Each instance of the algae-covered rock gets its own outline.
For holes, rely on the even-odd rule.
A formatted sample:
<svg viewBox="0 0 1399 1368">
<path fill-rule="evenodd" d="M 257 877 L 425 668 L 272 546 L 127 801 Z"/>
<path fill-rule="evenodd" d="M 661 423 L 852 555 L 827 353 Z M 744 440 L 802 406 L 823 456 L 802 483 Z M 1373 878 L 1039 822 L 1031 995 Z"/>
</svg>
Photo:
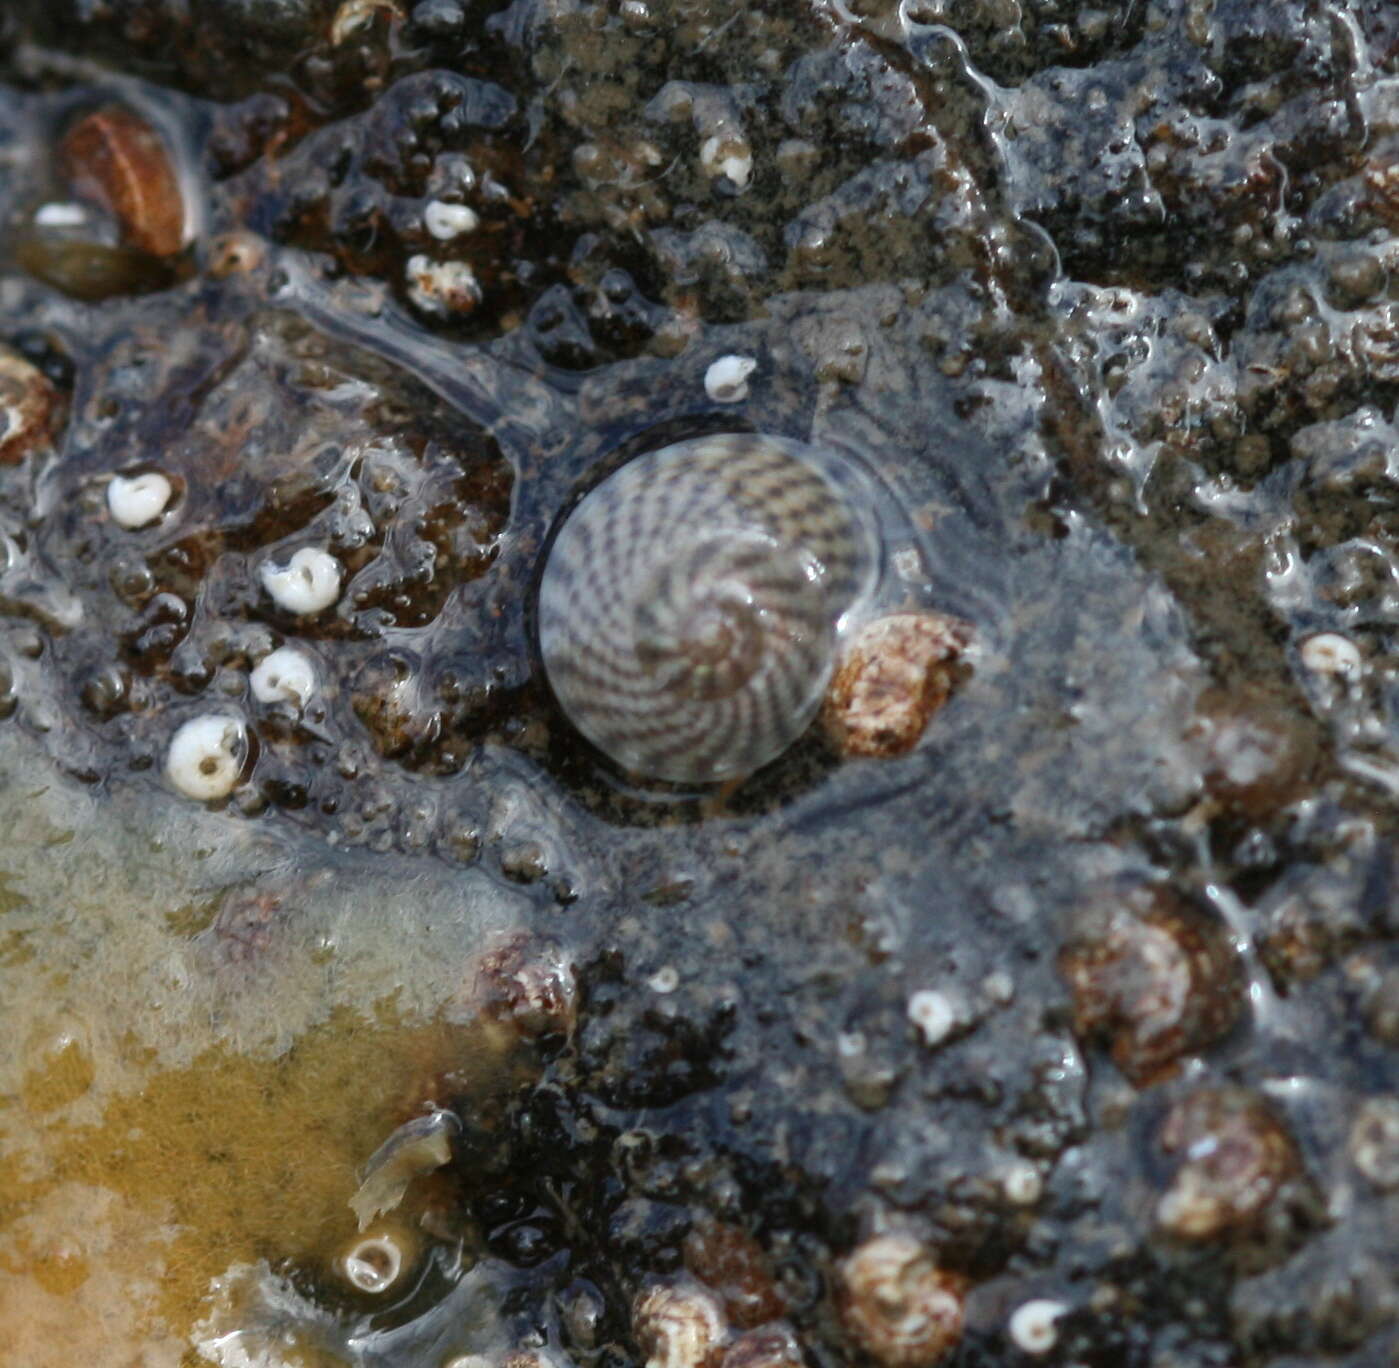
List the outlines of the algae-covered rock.
<svg viewBox="0 0 1399 1368">
<path fill-rule="evenodd" d="M 13 1051 L 0 1156 L 0 1315 L 35 1366 L 87 1358 L 396 1368 L 1008 1364 L 1033 1351 L 1069 1365 L 1371 1365 L 1399 1344 L 1395 1167 L 1399 526 L 1394 493 L 1399 27 L 1371 3 L 745 5 L 723 0 L 153 4 L 10 8 L 0 98 L 0 344 L 15 395 L 0 395 L 0 1014 Z M 888 623 L 939 623 L 938 637 L 860 665 L 860 707 L 898 743 L 842 744 L 841 702 L 756 773 L 715 785 L 631 773 L 576 732 L 540 662 L 537 591 L 558 528 L 633 457 L 715 434 L 764 434 L 812 449 L 875 542 L 868 571 Z M 699 570 L 723 569 L 714 619 L 672 623 L 677 571 L 659 572 L 634 640 L 577 597 L 573 668 L 655 678 L 681 639 L 701 666 L 679 687 L 721 693 L 759 604 L 725 518 L 694 515 Z M 55 151 L 80 127 L 103 131 L 105 181 L 73 175 Z M 179 251 L 132 249 L 131 229 L 179 200 Z M 643 540 L 624 520 L 570 555 L 625 561 Z M 743 497 L 789 502 L 764 527 L 795 526 L 792 485 L 757 472 Z M 167 154 L 160 176 L 122 152 L 132 128 Z M 622 702 L 617 727 L 667 726 Z"/>
</svg>

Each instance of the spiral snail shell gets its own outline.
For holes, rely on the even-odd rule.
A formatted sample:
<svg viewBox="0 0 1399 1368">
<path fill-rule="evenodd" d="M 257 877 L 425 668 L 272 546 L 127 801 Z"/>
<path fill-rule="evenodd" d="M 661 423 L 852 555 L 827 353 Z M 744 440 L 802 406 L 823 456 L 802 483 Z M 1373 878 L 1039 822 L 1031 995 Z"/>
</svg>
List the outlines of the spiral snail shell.
<svg viewBox="0 0 1399 1368">
<path fill-rule="evenodd" d="M 833 453 L 772 435 L 723 434 L 682 441 L 636 458 L 591 490 L 563 522 L 548 554 L 538 597 L 538 640 L 544 668 L 561 708 L 578 730 L 620 767 L 634 775 L 675 782 L 712 782 L 751 773 L 777 756 L 803 733 L 818 712 L 834 666 L 842 622 L 872 591 L 880 561 L 878 540 L 857 473 Z"/>
</svg>

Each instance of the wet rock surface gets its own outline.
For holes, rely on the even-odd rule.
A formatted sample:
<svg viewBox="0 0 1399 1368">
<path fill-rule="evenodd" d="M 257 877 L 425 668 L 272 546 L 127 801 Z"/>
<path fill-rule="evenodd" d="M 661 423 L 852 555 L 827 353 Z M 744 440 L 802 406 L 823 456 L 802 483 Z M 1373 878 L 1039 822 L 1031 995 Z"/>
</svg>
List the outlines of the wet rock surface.
<svg viewBox="0 0 1399 1368">
<path fill-rule="evenodd" d="M 252 1073 L 326 1055 L 324 1111 L 270 1108 L 297 1166 L 354 1153 L 322 1186 L 340 1221 L 239 1216 L 238 1194 L 208 1208 L 225 1226 L 129 1345 L 158 1363 L 419 1365 L 1016 1364 L 1031 1351 L 1076 1365 L 1383 1364 L 1399 1347 L 1399 1068 L 1397 348 L 1399 26 L 1379 3 L 859 4 L 288 2 L 9 7 L 0 124 L 0 700 L 14 775 L 48 776 L 92 830 L 159 820 L 170 841 L 237 852 L 214 906 L 155 945 L 107 917 L 104 975 L 175 955 L 196 1004 L 248 991 L 288 1005 Z M 631 457 L 692 436 L 764 432 L 858 457 L 907 516 L 883 547 L 909 602 L 966 626 L 922 739 L 897 755 L 841 756 L 819 727 L 758 774 L 721 790 L 645 785 L 578 738 L 548 692 L 532 638 L 534 594 L 553 530 L 584 493 Z M 12 1254 L 65 1229 L 68 1197 L 33 1171 L 0 1214 Z M 236 719 L 238 743 L 192 788 L 169 763 L 179 728 L 206 716 Z M 93 1098 L 61 1040 L 46 1089 L 25 1098 L 42 1139 Z M 229 1070 L 204 1075 L 146 1023 L 133 1030 L 215 1108 Z M 0 962 L 8 982 L 58 983 L 65 943 Z M 390 1165 L 396 1199 L 357 1232 L 350 1201 Z M 211 1141 L 166 1109 L 145 1120 L 206 1163 Z M 4 1263 L 19 1321 L 28 1279 L 69 1286 L 18 1255 Z M 220 1009 L 200 1029 L 234 1056 L 250 1036 Z M 115 479 L 153 475 L 163 497 L 132 511 Z M 1057 1308 L 1029 1339 L 1011 1321 L 1028 1302 Z M 111 1229 L 156 1200 L 135 1183 Z M 743 383 L 717 386 L 711 367 L 737 356 Z M 265 687 L 254 672 L 280 649 L 295 653 Z"/>
</svg>

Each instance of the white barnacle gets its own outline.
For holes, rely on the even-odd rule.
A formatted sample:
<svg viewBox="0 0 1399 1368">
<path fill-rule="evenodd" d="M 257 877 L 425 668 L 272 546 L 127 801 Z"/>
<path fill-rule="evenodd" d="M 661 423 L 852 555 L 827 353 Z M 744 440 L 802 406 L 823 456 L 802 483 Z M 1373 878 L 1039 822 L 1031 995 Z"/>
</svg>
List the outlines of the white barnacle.
<svg viewBox="0 0 1399 1368">
<path fill-rule="evenodd" d="M 187 721 L 174 734 L 167 753 L 166 774 L 173 787 L 184 796 L 197 800 L 206 801 L 225 797 L 233 790 L 241 773 L 247 749 L 246 727 L 241 718 L 224 714 L 207 714 Z"/>
<path fill-rule="evenodd" d="M 707 369 L 704 380 L 705 390 L 711 400 L 724 403 L 739 402 L 748 396 L 748 378 L 756 368 L 758 363 L 754 358 L 737 355 L 726 355 L 715 360 Z"/>
<path fill-rule="evenodd" d="M 286 566 L 278 566 L 270 561 L 263 564 L 260 573 L 262 584 L 278 607 L 298 615 L 308 615 L 318 613 L 333 604 L 339 596 L 341 584 L 341 567 L 338 561 L 325 550 L 317 547 L 304 547 L 294 552 Z"/>
<path fill-rule="evenodd" d="M 907 1004 L 907 1016 L 920 1033 L 925 1044 L 931 1047 L 939 1044 L 946 1040 L 958 1023 L 957 1005 L 947 993 L 934 989 L 920 989 L 911 994 Z"/>
<path fill-rule="evenodd" d="M 1354 679 L 1359 676 L 1363 664 L 1360 650 L 1350 639 L 1337 633 L 1325 632 L 1312 635 L 1301 643 L 1299 654 L 1302 662 L 1307 669 L 1316 673 L 1334 676 L 1344 679 Z"/>
<path fill-rule="evenodd" d="M 998 1006 L 1005 1006 L 1014 1000 L 1015 984 L 1011 975 L 1003 970 L 995 970 L 987 975 L 981 985 L 982 990 L 988 1000 Z"/>
<path fill-rule="evenodd" d="M 306 654 L 292 647 L 284 646 L 273 651 L 254 668 L 250 676 L 250 687 L 255 698 L 262 703 L 286 702 L 299 709 L 304 708 L 315 689 L 315 670 L 312 661 Z"/>
<path fill-rule="evenodd" d="M 1065 1303 L 1048 1299 L 1033 1299 L 1022 1304 L 1011 1315 L 1008 1326 L 1010 1337 L 1017 1347 L 1030 1355 L 1044 1354 L 1053 1348 L 1058 1338 L 1057 1322 L 1069 1309 Z"/>
<path fill-rule="evenodd" d="M 154 521 L 165 511 L 173 495 L 173 487 L 167 476 L 155 471 L 147 471 L 128 477 L 114 474 L 107 487 L 107 504 L 113 520 L 124 529 L 136 529 L 147 525 Z"/>
<path fill-rule="evenodd" d="M 341 1274 L 356 1290 L 374 1295 L 382 1294 L 394 1286 L 402 1276 L 406 1264 L 411 1262 L 412 1249 L 406 1246 L 403 1238 L 394 1230 L 384 1230 L 356 1239 L 337 1261 Z"/>
<path fill-rule="evenodd" d="M 1017 1206 L 1031 1206 L 1038 1202 L 1043 1193 L 1043 1180 L 1037 1168 L 1027 1160 L 1017 1160 L 1008 1167 L 1001 1177 L 1002 1189 L 1008 1201 Z"/>
<path fill-rule="evenodd" d="M 479 217 L 469 206 L 433 199 L 424 208 L 424 224 L 428 232 L 436 239 L 445 241 L 473 231 L 479 224 Z"/>
<path fill-rule="evenodd" d="M 82 228 L 91 222 L 93 212 L 87 205 L 68 201 L 52 201 L 41 205 L 33 214 L 33 224 L 38 227 L 59 229 Z"/>
</svg>

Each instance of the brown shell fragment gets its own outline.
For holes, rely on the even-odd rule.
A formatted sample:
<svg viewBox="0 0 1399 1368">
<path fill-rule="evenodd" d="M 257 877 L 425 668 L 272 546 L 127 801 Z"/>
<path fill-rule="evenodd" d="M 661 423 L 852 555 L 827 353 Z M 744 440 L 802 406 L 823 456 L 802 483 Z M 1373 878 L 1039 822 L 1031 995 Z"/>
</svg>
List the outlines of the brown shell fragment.
<svg viewBox="0 0 1399 1368">
<path fill-rule="evenodd" d="M 1245 997 L 1241 967 L 1225 928 L 1163 888 L 1139 887 L 1109 909 L 1097 909 L 1102 923 L 1068 945 L 1059 956 L 1059 969 L 1073 996 L 1074 1030 L 1082 1038 L 1102 1037 L 1108 1042 L 1114 1063 L 1133 1084 L 1144 1085 L 1174 1071 L 1181 1057 L 1220 1040 L 1236 1023 Z"/>
<path fill-rule="evenodd" d="M 862 1348 L 886 1368 L 924 1368 L 939 1361 L 958 1342 L 962 1334 L 965 1279 L 936 1266 L 931 1251 L 909 1233 L 889 1233 L 872 1238 L 855 1249 L 839 1266 L 841 1316 L 846 1330 Z"/>
<path fill-rule="evenodd" d="M 931 612 L 910 612 L 881 617 L 862 626 L 844 653 L 827 691 L 822 718 L 835 748 L 844 756 L 891 757 L 906 753 L 917 744 L 928 722 L 947 699 L 953 686 L 952 664 L 965 648 L 969 637 L 965 623 Z"/>
<path fill-rule="evenodd" d="M 159 134 L 141 116 L 121 106 L 110 105 L 92 112 L 71 127 L 62 141 L 61 153 L 66 174 L 75 193 L 106 208 L 120 223 L 125 244 L 159 258 L 179 253 L 185 240 L 186 216 L 184 200 L 168 148 Z"/>
<path fill-rule="evenodd" d="M 17 464 L 31 451 L 47 442 L 51 435 L 53 417 L 58 404 L 58 393 L 44 375 L 14 352 L 0 347 L 0 464 Z"/>
</svg>

